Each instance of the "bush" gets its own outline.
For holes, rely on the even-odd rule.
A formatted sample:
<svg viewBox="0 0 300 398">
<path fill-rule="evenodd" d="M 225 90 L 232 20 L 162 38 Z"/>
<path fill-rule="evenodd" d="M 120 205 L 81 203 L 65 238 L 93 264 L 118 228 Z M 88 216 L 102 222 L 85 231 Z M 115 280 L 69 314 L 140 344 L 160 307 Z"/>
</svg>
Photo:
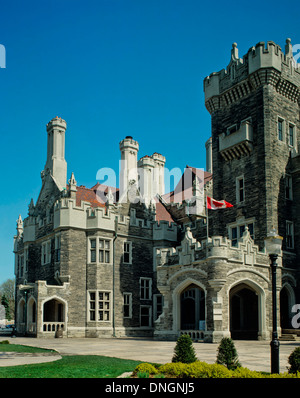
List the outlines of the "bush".
<svg viewBox="0 0 300 398">
<path fill-rule="evenodd" d="M 290 364 L 290 368 L 288 370 L 289 373 L 295 373 L 300 372 L 300 347 L 297 347 L 290 355 L 288 359 L 288 363 Z"/>
<path fill-rule="evenodd" d="M 217 364 L 221 364 L 227 367 L 228 369 L 233 370 L 242 365 L 239 362 L 237 352 L 233 342 L 231 338 L 223 338 L 220 343 L 220 344 L 218 348 L 217 360 Z"/>
<path fill-rule="evenodd" d="M 268 374 L 263 372 L 253 371 L 246 368 L 238 367 L 234 370 L 229 370 L 226 366 L 218 364 L 208 364 L 204 362 L 197 361 L 189 364 L 177 363 L 168 363 L 159 367 L 158 372 L 165 375 L 166 377 L 187 378 L 300 378 L 300 373 L 294 374 L 283 373 L 279 374 Z"/>
<path fill-rule="evenodd" d="M 176 345 L 174 349 L 174 355 L 171 362 L 191 363 L 196 361 L 197 359 L 193 345 L 192 340 L 190 336 L 186 334 L 179 336 Z"/>
<path fill-rule="evenodd" d="M 142 377 L 141 375 L 146 374 L 151 374 L 153 375 L 158 373 L 158 370 L 152 365 L 148 363 L 141 363 L 135 368 L 133 373 L 136 375 L 139 375 L 137 376 Z M 145 377 L 144 375 L 143 377 Z"/>
<path fill-rule="evenodd" d="M 172 376 L 179 377 L 183 377 L 187 365 L 179 362 L 177 363 L 168 363 L 163 365 L 159 367 L 158 371 L 161 373 Z"/>
</svg>

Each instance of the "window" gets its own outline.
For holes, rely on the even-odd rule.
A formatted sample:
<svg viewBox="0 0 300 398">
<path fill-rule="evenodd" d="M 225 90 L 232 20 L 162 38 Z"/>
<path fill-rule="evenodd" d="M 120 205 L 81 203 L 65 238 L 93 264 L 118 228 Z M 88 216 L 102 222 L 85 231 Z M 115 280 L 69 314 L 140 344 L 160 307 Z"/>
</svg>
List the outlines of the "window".
<svg viewBox="0 0 300 398">
<path fill-rule="evenodd" d="M 161 294 L 158 294 L 154 295 L 154 320 L 155 320 L 162 314 L 163 310 L 163 296 Z"/>
<path fill-rule="evenodd" d="M 140 309 L 140 326 L 149 327 L 151 327 L 151 307 L 149 306 L 141 306 Z"/>
<path fill-rule="evenodd" d="M 99 262 L 102 263 L 110 263 L 110 240 L 100 239 L 99 240 Z"/>
<path fill-rule="evenodd" d="M 244 181 L 244 177 L 243 176 L 236 178 L 236 197 L 237 203 L 243 203 L 245 199 Z"/>
<path fill-rule="evenodd" d="M 243 224 L 230 227 L 230 238 L 232 241 L 232 246 L 237 246 L 238 240 L 239 239 L 242 237 L 247 225 L 250 235 L 250 236 L 254 241 L 254 224 L 252 223 L 246 223 L 248 224 Z"/>
<path fill-rule="evenodd" d="M 294 146 L 294 125 L 289 124 L 288 131 L 288 142 L 289 146 Z"/>
<path fill-rule="evenodd" d="M 227 136 L 236 132 L 237 130 L 237 126 L 236 124 L 231 126 L 226 130 L 226 136 Z"/>
<path fill-rule="evenodd" d="M 61 239 L 60 235 L 56 235 L 55 238 L 55 262 L 60 262 L 61 243 Z"/>
<path fill-rule="evenodd" d="M 101 321 L 109 321 L 110 319 L 110 292 L 98 292 L 98 316 L 99 316 L 98 320 Z"/>
<path fill-rule="evenodd" d="M 140 298 L 144 300 L 150 300 L 152 295 L 152 280 L 149 278 L 141 278 L 140 281 Z"/>
<path fill-rule="evenodd" d="M 287 249 L 293 249 L 294 247 L 294 226 L 293 222 L 289 221 L 286 221 L 286 245 Z"/>
<path fill-rule="evenodd" d="M 28 247 L 24 249 L 24 263 L 25 266 L 24 270 L 26 274 L 28 271 L 29 255 L 29 251 Z"/>
<path fill-rule="evenodd" d="M 124 299 L 123 306 L 123 312 L 124 318 L 132 318 L 132 294 L 130 293 L 124 293 L 123 296 L 123 301 Z"/>
<path fill-rule="evenodd" d="M 89 309 L 90 319 L 91 321 L 95 321 L 96 319 L 96 293 L 94 292 L 90 292 L 89 295 Z"/>
<path fill-rule="evenodd" d="M 284 123 L 283 119 L 278 118 L 278 140 L 283 141 L 283 123 Z"/>
<path fill-rule="evenodd" d="M 104 263 L 108 264 L 112 262 L 111 246 L 111 241 L 110 239 L 100 238 L 89 238 L 89 257 L 88 262 L 93 263 L 99 263 L 97 264 Z"/>
<path fill-rule="evenodd" d="M 132 262 L 132 242 L 124 242 L 123 253 L 123 262 L 127 264 L 131 264 Z"/>
<path fill-rule="evenodd" d="M 96 239 L 91 239 L 90 242 L 90 262 L 96 262 Z"/>
<path fill-rule="evenodd" d="M 51 240 L 47 241 L 42 243 L 41 252 L 41 261 L 42 265 L 43 265 L 47 264 L 51 262 Z"/>
<path fill-rule="evenodd" d="M 111 317 L 111 292 L 105 291 L 90 291 L 88 301 L 89 310 L 88 312 L 90 321 L 110 321 Z"/>
<path fill-rule="evenodd" d="M 24 273 L 24 255 L 21 255 L 18 257 L 19 261 L 19 277 L 23 277 Z"/>
<path fill-rule="evenodd" d="M 292 190 L 292 177 L 287 175 L 285 178 L 285 198 L 291 200 L 293 199 Z"/>
</svg>

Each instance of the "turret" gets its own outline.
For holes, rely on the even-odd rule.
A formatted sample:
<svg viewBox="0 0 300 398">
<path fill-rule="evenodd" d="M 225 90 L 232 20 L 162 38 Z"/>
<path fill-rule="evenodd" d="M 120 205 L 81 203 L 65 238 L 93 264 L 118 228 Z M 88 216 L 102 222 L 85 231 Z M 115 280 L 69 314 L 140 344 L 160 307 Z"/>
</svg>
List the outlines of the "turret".
<svg viewBox="0 0 300 398">
<path fill-rule="evenodd" d="M 54 179 L 59 189 L 62 190 L 66 188 L 67 172 L 67 164 L 65 158 L 65 139 L 66 123 L 61 117 L 60 119 L 58 116 L 53 119 L 47 124 L 47 132 L 48 136 L 47 149 L 47 159 L 44 171 L 47 175 L 47 169 L 49 170 L 51 175 Z"/>
<path fill-rule="evenodd" d="M 164 178 L 164 173 L 165 157 L 158 153 L 154 153 L 151 157 L 147 155 L 140 159 L 138 163 L 139 177 L 140 175 L 139 185 L 141 194 L 146 204 L 150 204 L 150 202 L 157 194 L 162 195 L 165 193 Z"/>
<path fill-rule="evenodd" d="M 131 136 L 126 136 L 126 138 L 120 142 L 119 147 L 120 147 L 121 155 L 119 183 L 120 191 L 120 197 L 127 190 L 130 180 L 132 183 L 133 179 L 137 184 L 138 182 L 137 157 L 139 146 L 138 142 L 134 140 Z"/>
<path fill-rule="evenodd" d="M 21 215 L 19 215 L 17 222 L 17 239 L 21 238 L 23 234 L 23 221 Z"/>
</svg>

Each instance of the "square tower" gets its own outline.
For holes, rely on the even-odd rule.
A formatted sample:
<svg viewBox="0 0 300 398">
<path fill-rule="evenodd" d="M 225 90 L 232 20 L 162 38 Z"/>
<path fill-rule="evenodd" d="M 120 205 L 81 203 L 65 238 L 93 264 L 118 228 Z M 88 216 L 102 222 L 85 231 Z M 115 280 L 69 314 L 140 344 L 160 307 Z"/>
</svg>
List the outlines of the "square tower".
<svg viewBox="0 0 300 398">
<path fill-rule="evenodd" d="M 211 234 L 228 236 L 235 245 L 247 226 L 256 243 L 263 249 L 264 239 L 272 228 L 277 229 L 280 235 L 284 237 L 283 250 L 295 253 L 297 235 L 295 229 L 296 225 L 297 203 L 296 196 L 297 177 L 294 164 L 298 163 L 299 117 L 300 70 L 293 57 L 291 40 L 287 39 L 284 54 L 275 42 L 260 42 L 249 50 L 243 58 L 239 58 L 236 42 L 232 46 L 230 62 L 226 69 L 208 76 L 204 81 L 205 103 L 207 110 L 211 113 L 212 131 L 213 197 L 217 199 L 224 199 L 235 206 L 225 211 L 212 212 Z"/>
</svg>

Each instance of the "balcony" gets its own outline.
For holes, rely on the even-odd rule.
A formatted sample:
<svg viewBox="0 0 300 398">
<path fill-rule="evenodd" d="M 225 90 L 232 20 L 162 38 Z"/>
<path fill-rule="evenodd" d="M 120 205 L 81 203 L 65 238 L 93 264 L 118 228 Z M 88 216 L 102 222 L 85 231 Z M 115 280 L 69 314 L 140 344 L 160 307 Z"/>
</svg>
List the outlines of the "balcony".
<svg viewBox="0 0 300 398">
<path fill-rule="evenodd" d="M 241 122 L 240 128 L 237 130 L 235 125 L 229 128 L 227 132 L 219 135 L 219 150 L 221 154 L 225 161 L 229 161 L 234 159 L 238 159 L 244 156 L 249 156 L 253 148 L 253 131 L 251 123 L 249 120 L 246 120 Z"/>
</svg>

